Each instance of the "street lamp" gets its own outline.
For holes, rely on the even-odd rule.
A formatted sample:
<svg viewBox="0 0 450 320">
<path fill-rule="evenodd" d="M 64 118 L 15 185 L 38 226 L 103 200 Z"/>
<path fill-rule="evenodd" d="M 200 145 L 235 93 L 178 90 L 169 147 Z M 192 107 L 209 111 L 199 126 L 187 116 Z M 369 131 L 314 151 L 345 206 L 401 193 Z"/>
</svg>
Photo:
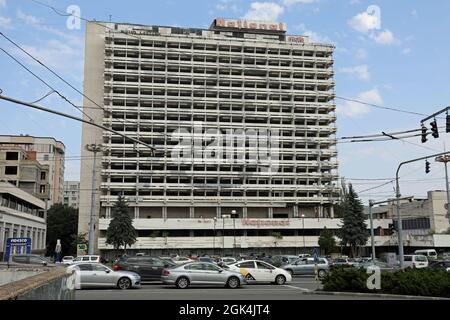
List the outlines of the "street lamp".
<svg viewBox="0 0 450 320">
<path fill-rule="evenodd" d="M 434 160 L 438 162 L 444 163 L 445 167 L 446 186 L 447 198 L 447 213 L 449 221 L 450 221 L 450 194 L 449 187 L 448 174 L 447 163 L 450 162 L 450 155 L 445 155 L 434 158 L 436 159 Z"/>
<path fill-rule="evenodd" d="M 301 214 L 302 220 L 302 227 L 303 239 L 303 243 L 304 251 L 306 251 L 305 236 L 305 231 L 304 222 L 305 214 Z"/>
</svg>

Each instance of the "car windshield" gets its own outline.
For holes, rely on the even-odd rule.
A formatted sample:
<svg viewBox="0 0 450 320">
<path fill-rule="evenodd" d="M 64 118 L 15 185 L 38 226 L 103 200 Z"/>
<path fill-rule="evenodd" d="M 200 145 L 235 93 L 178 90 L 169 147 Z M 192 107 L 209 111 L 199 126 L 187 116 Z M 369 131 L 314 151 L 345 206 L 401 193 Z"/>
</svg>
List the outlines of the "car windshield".
<svg viewBox="0 0 450 320">
<path fill-rule="evenodd" d="M 415 260 L 418 261 L 423 262 L 427 261 L 427 258 L 424 256 L 417 256 Z"/>
</svg>

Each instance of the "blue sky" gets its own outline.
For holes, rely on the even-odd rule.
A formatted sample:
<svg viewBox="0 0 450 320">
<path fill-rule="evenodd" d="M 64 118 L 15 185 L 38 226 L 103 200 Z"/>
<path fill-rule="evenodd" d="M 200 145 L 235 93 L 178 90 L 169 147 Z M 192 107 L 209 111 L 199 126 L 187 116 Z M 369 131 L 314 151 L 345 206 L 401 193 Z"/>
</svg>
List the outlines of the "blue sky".
<svg viewBox="0 0 450 320">
<path fill-rule="evenodd" d="M 445 0 L 426 1 L 300 0 L 256 1 L 239 0 L 147 1 L 140 0 L 118 1 L 72 1 L 41 0 L 65 12 L 70 5 L 79 6 L 82 18 L 108 20 L 111 14 L 113 21 L 149 24 L 207 28 L 215 17 L 260 19 L 287 22 L 289 34 L 304 34 L 316 41 L 332 42 L 336 45 L 335 62 L 336 96 L 363 100 L 374 104 L 429 114 L 450 104 L 450 43 L 444 39 L 450 30 L 450 2 Z M 0 0 L 0 30 L 19 43 L 27 50 L 50 66 L 81 90 L 83 76 L 84 25 L 74 30 L 67 28 L 66 18 L 30 0 Z M 423 146 L 418 138 L 406 140 L 421 146 L 399 141 L 339 144 L 340 175 L 350 179 L 393 178 L 398 162 L 443 151 L 445 143 L 450 150 L 450 136 L 442 133 L 439 139 L 432 139 Z M 81 125 L 75 122 L 40 112 L 30 110 L 0 101 L 0 134 L 25 134 L 56 137 L 67 145 L 66 179 L 79 179 L 81 135 Z M 378 109 L 336 99 L 338 106 L 338 137 L 390 132 L 419 128 L 420 116 Z M 0 87 L 5 95 L 32 102 L 45 95 L 50 90 L 0 51 Z M 402 168 L 402 195 L 425 196 L 427 190 L 443 190 L 445 186 L 443 166 L 432 161 L 432 173 L 425 175 L 423 162 Z M 15 55 L 26 65 L 73 101 L 81 106 L 82 100 L 78 94 L 20 53 L 2 38 L 0 47 Z M 365 191 L 386 181 L 352 180 L 363 199 L 382 199 L 394 195 L 392 183 L 369 191 Z M 40 102 L 43 105 L 79 116 L 77 111 L 54 94 Z M 440 126 L 446 125 L 441 118 Z"/>
</svg>

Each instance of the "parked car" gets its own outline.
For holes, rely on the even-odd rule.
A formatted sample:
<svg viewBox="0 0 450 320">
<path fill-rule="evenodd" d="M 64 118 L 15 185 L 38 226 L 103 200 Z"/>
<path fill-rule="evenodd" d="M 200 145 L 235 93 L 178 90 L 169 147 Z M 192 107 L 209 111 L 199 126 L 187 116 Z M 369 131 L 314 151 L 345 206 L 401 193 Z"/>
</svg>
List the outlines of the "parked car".
<svg viewBox="0 0 450 320">
<path fill-rule="evenodd" d="M 179 288 L 184 289 L 191 285 L 217 285 L 226 286 L 230 288 L 237 288 L 246 282 L 245 281 L 244 277 L 241 273 L 229 270 L 225 270 L 216 265 L 216 264 L 204 262 L 191 262 L 168 269 L 164 269 L 161 277 L 164 284 L 169 284 L 174 285 Z"/>
<path fill-rule="evenodd" d="M 309 254 L 299 254 L 298 257 L 301 258 L 307 258 L 312 256 Z"/>
<path fill-rule="evenodd" d="M 377 261 L 369 261 L 363 262 L 358 265 L 359 268 L 367 269 L 374 266 L 379 268 L 381 272 L 391 272 L 395 271 L 399 269 L 398 265 L 394 266 L 389 264 L 385 262 L 379 261 L 375 260 Z"/>
<path fill-rule="evenodd" d="M 238 261 L 234 258 L 230 257 L 223 257 L 221 258 L 220 258 L 218 262 L 222 263 L 226 265 L 235 263 Z"/>
<path fill-rule="evenodd" d="M 142 281 L 161 281 L 162 269 L 176 266 L 176 264 L 167 260 L 160 259 L 160 258 L 144 256 L 135 256 L 137 257 L 122 258 L 113 264 L 112 269 L 115 271 L 131 271 L 136 273 L 140 275 Z"/>
<path fill-rule="evenodd" d="M 199 257 L 197 260 L 198 262 L 202 262 L 215 263 L 215 262 L 212 258 L 208 257 L 204 256 L 206 257 Z"/>
<path fill-rule="evenodd" d="M 304 259 L 299 259 L 292 263 L 281 267 L 292 275 L 315 275 L 316 270 L 317 268 L 317 273 L 320 278 L 324 277 L 329 270 L 329 264 L 327 259 L 323 258 L 318 259 L 317 264 L 314 258 L 302 258 Z"/>
<path fill-rule="evenodd" d="M 82 256 L 77 256 L 73 261 L 71 264 L 74 264 L 82 262 L 87 263 L 85 262 L 96 263 L 101 263 L 104 261 L 100 256 L 96 255 L 84 255 Z"/>
<path fill-rule="evenodd" d="M 432 260 L 437 259 L 438 255 L 435 249 L 424 249 L 422 250 L 417 250 L 413 253 L 416 255 L 423 255 L 427 257 L 427 258 Z"/>
<path fill-rule="evenodd" d="M 176 264 L 179 265 L 184 264 L 190 262 L 194 262 L 194 260 L 190 259 L 191 258 L 178 256 L 173 258 L 172 257 L 172 261 Z"/>
<path fill-rule="evenodd" d="M 450 260 L 446 260 L 442 261 L 433 261 L 431 264 L 430 262 L 429 268 L 434 269 L 450 271 Z"/>
<path fill-rule="evenodd" d="M 417 269 L 424 268 L 428 267 L 429 263 L 427 257 L 423 255 L 405 255 L 404 258 L 404 268 L 413 268 Z"/>
<path fill-rule="evenodd" d="M 62 259 L 62 264 L 69 265 L 73 263 L 74 259 L 74 257 L 72 256 L 64 256 Z"/>
<path fill-rule="evenodd" d="M 95 288 L 116 287 L 123 290 L 127 289 L 140 287 L 141 282 L 141 278 L 138 273 L 127 271 L 114 271 L 104 265 L 97 263 L 82 263 L 84 262 L 70 265 L 67 270 L 75 270 L 75 271 L 79 277 L 79 287 L 76 289 Z"/>
<path fill-rule="evenodd" d="M 239 271 L 245 278 L 247 283 L 262 282 L 269 282 L 277 284 L 282 285 L 288 282 L 292 281 L 292 277 L 290 273 L 283 269 L 274 266 L 270 264 L 263 261 L 257 260 L 246 260 L 237 262 L 228 266 L 230 270 Z"/>
<path fill-rule="evenodd" d="M 271 257 L 272 264 L 277 267 L 280 267 L 284 265 L 290 264 L 299 259 L 299 257 L 295 255 L 277 255 Z"/>
<path fill-rule="evenodd" d="M 331 265 L 333 267 L 352 267 L 357 265 L 357 263 L 354 259 L 350 258 L 338 258 L 334 260 Z"/>
<path fill-rule="evenodd" d="M 30 254 L 28 255 L 24 254 L 26 255 L 13 255 L 11 258 L 11 262 L 14 264 L 26 264 L 31 265 L 50 266 L 55 266 L 55 264 L 45 257 L 37 255 Z"/>
</svg>

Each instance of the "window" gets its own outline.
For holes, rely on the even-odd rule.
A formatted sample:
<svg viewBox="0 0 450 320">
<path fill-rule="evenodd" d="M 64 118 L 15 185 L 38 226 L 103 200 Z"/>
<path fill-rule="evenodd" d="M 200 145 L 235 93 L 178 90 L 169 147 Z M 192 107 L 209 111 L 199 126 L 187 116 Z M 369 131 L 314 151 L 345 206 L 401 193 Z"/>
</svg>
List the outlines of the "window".
<svg viewBox="0 0 450 320">
<path fill-rule="evenodd" d="M 427 257 L 419 255 L 420 256 L 416 256 L 415 259 L 415 260 L 420 262 L 424 262 L 428 261 Z"/>
<path fill-rule="evenodd" d="M 44 161 L 49 161 L 49 155 L 44 155 Z"/>
<path fill-rule="evenodd" d="M 275 268 L 263 262 L 257 261 L 259 262 L 256 262 L 258 270 L 259 269 L 265 269 L 272 270 Z"/>
<path fill-rule="evenodd" d="M 46 172 L 41 172 L 41 180 L 45 180 L 46 178 Z"/>
<path fill-rule="evenodd" d="M 203 270 L 203 265 L 201 264 L 191 264 L 193 265 L 189 265 L 185 266 L 185 269 L 190 270 Z"/>
<path fill-rule="evenodd" d="M 88 264 L 81 264 L 79 265 L 76 266 L 81 270 L 79 271 L 92 271 L 92 265 Z"/>
<path fill-rule="evenodd" d="M 404 261 L 412 261 L 412 256 L 404 256 Z"/>
<path fill-rule="evenodd" d="M 249 262 L 244 262 L 237 265 L 240 268 L 249 268 L 254 269 L 255 267 L 255 265 L 253 261 L 247 261 Z"/>
<path fill-rule="evenodd" d="M 17 175 L 18 167 L 16 166 L 6 166 L 5 169 L 5 175 Z"/>
<path fill-rule="evenodd" d="M 108 271 L 109 269 L 101 265 L 92 265 L 92 267 L 93 271 L 104 272 Z"/>
<path fill-rule="evenodd" d="M 204 264 L 204 270 L 213 271 L 220 271 L 221 269 L 212 264 Z"/>
<path fill-rule="evenodd" d="M 6 160 L 18 160 L 18 157 L 19 153 L 17 152 L 6 152 Z"/>
<path fill-rule="evenodd" d="M 89 261 L 89 257 L 82 257 L 82 261 Z"/>
</svg>

